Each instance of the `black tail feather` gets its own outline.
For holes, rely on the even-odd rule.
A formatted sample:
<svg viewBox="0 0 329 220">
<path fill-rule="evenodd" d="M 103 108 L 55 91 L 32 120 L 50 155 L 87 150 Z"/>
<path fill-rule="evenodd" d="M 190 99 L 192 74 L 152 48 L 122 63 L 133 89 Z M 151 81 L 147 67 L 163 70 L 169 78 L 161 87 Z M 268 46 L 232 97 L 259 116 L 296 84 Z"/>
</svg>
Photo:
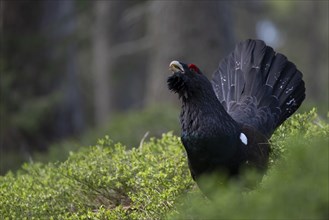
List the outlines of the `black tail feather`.
<svg viewBox="0 0 329 220">
<path fill-rule="evenodd" d="M 284 55 L 277 53 L 270 47 L 266 46 L 264 42 L 259 40 L 249 40 L 239 43 L 234 52 L 231 54 L 220 63 L 218 69 L 213 75 L 212 84 L 218 98 L 224 107 L 235 120 L 241 123 L 256 127 L 266 135 L 270 136 L 276 127 L 281 124 L 298 109 L 305 97 L 305 86 L 303 81 L 301 72 L 297 70 L 295 65 L 289 61 Z M 252 99 L 247 97 L 253 97 Z"/>
</svg>

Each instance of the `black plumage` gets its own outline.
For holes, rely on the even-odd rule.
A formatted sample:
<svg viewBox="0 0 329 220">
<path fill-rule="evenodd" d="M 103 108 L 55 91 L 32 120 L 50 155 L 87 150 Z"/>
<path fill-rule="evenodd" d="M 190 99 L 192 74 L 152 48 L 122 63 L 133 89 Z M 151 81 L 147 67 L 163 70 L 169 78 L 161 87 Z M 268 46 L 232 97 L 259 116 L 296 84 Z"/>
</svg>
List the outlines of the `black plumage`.
<svg viewBox="0 0 329 220">
<path fill-rule="evenodd" d="M 187 65 L 178 61 L 174 61 L 169 65 L 173 73 L 168 79 L 168 88 L 177 93 L 182 101 L 180 120 L 182 132 L 181 139 L 187 153 L 190 169 L 193 179 L 197 180 L 203 174 L 215 172 L 226 172 L 230 177 L 238 174 L 242 166 L 252 166 L 257 168 L 261 171 L 265 171 L 267 167 L 270 148 L 268 141 L 275 129 L 298 109 L 305 97 L 305 88 L 301 73 L 296 68 L 284 55 L 276 52 L 262 41 L 258 40 L 247 40 L 238 44 L 232 53 L 220 62 L 218 69 L 214 72 L 212 80 L 208 80 L 196 66 L 192 64 Z"/>
</svg>

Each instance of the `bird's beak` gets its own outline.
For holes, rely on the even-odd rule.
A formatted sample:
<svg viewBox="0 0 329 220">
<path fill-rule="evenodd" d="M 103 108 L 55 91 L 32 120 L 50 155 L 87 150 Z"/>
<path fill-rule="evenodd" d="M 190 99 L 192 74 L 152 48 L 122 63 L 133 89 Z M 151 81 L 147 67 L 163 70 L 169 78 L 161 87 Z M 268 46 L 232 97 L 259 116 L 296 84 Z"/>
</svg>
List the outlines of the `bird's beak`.
<svg viewBox="0 0 329 220">
<path fill-rule="evenodd" d="M 171 73 L 180 72 L 184 73 L 185 72 L 183 67 L 180 63 L 179 61 L 172 61 L 169 66 L 169 70 L 170 70 L 173 72 Z"/>
</svg>

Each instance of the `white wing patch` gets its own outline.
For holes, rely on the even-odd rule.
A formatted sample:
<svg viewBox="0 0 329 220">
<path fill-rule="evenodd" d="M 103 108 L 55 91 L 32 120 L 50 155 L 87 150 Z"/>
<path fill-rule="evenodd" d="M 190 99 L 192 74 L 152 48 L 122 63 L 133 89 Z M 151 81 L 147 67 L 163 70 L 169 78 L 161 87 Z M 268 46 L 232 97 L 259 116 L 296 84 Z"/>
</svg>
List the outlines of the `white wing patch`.
<svg viewBox="0 0 329 220">
<path fill-rule="evenodd" d="M 248 144 L 248 140 L 245 134 L 243 133 L 240 134 L 240 139 L 243 144 L 246 145 Z"/>
</svg>

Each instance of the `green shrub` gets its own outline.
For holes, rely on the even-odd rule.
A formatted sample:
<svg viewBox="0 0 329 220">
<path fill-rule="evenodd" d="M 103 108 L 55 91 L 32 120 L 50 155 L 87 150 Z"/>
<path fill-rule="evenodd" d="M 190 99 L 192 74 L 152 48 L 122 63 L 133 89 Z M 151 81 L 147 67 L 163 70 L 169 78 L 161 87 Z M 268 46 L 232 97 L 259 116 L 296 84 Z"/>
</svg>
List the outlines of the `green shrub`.
<svg viewBox="0 0 329 220">
<path fill-rule="evenodd" d="M 192 219 L 209 218 L 220 219 L 328 219 L 328 142 L 329 128 L 328 124 L 318 119 L 314 110 L 309 113 L 296 115 L 277 130 L 272 139 L 273 150 L 272 155 L 272 163 L 268 172 L 261 183 L 256 189 L 247 191 L 241 187 L 241 182 L 232 182 L 225 186 L 217 186 L 212 189 L 215 200 L 211 201 L 204 197 L 190 177 L 185 152 L 178 138 L 171 133 L 165 134 L 159 139 L 154 138 L 140 141 L 139 148 L 130 149 L 119 143 L 115 144 L 107 137 L 98 141 L 95 146 L 82 148 L 77 153 L 72 153 L 66 161 L 46 164 L 38 163 L 26 164 L 16 173 L 9 172 L 6 176 L 0 176 L 0 216 L 4 219 L 156 219 L 172 218 L 177 219 L 187 218 Z M 251 172 L 245 172 L 246 180 L 252 180 L 256 176 Z"/>
<path fill-rule="evenodd" d="M 270 141 L 272 146 L 271 159 L 272 163 L 281 158 L 281 156 L 286 157 L 285 151 L 289 150 L 291 144 L 288 140 L 292 137 L 295 137 L 295 145 L 303 144 L 304 140 L 309 144 L 314 139 L 323 138 L 327 138 L 329 135 L 329 124 L 323 120 L 320 119 L 317 114 L 315 107 L 309 112 L 300 114 L 296 114 L 288 120 L 276 130 Z M 329 114 L 328 117 L 329 120 Z"/>
<path fill-rule="evenodd" d="M 158 139 L 151 138 L 148 142 L 142 142 L 140 147 L 128 150 L 121 144 L 114 144 L 107 137 L 98 141 L 98 145 L 71 154 L 67 161 L 61 163 L 44 165 L 39 163 L 33 164 L 26 164 L 17 174 L 9 173 L 5 176 L 0 178 L 0 191 L 1 197 L 0 206 L 2 216 L 14 219 L 25 217 L 42 219 L 47 218 L 74 218 L 78 219 L 107 217 L 115 219 L 119 218 L 148 219 L 161 218 L 169 209 L 173 208 L 174 201 L 180 195 L 191 188 L 193 184 L 187 168 L 183 149 L 178 138 L 169 133 Z"/>
</svg>

